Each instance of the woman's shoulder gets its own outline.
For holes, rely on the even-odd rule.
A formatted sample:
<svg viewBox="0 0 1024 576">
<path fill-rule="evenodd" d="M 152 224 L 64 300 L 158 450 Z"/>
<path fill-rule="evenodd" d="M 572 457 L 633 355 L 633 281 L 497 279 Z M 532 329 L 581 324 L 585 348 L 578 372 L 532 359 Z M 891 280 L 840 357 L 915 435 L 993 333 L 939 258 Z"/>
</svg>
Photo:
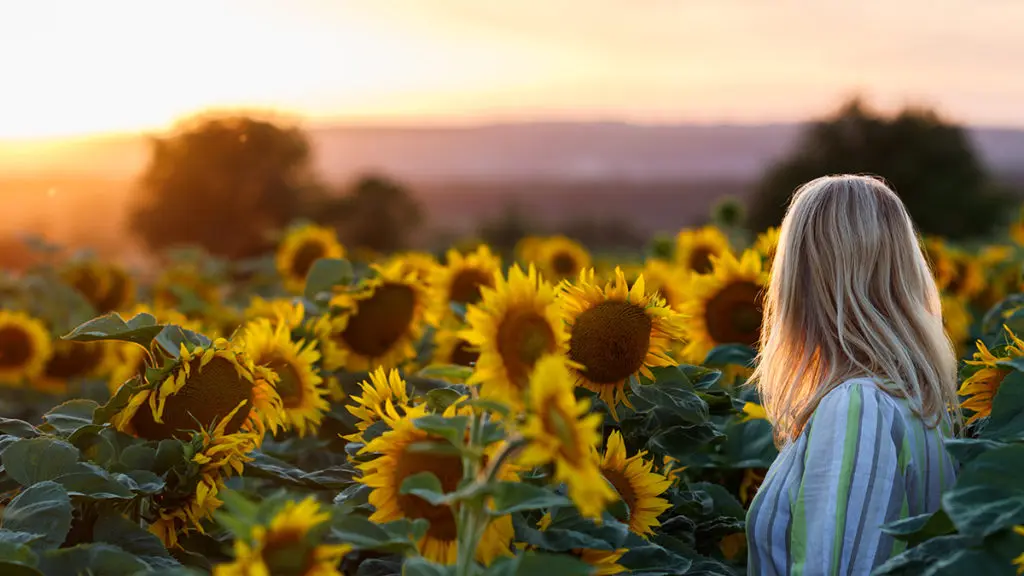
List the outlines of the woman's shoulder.
<svg viewBox="0 0 1024 576">
<path fill-rule="evenodd" d="M 889 411 L 901 413 L 900 399 L 888 391 L 884 384 L 873 378 L 862 377 L 848 379 L 835 387 L 823 396 L 815 412 L 815 417 L 824 412 L 829 412 L 848 409 L 852 404 L 861 405 L 866 403 L 871 404 L 874 410 Z"/>
</svg>

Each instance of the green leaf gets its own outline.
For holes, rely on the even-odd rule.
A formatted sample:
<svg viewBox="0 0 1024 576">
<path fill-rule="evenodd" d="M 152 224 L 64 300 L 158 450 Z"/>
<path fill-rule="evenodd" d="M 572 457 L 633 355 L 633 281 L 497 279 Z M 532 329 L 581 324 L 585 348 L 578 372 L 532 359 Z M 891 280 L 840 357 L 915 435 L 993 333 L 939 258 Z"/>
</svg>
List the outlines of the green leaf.
<svg viewBox="0 0 1024 576">
<path fill-rule="evenodd" d="M 634 408 L 637 413 L 654 413 L 662 427 L 667 427 L 675 425 L 700 424 L 708 420 L 708 406 L 694 390 L 687 379 L 661 379 L 649 384 L 640 384 L 637 379 L 630 379 Z"/>
<path fill-rule="evenodd" d="M 438 564 L 429 561 L 421 557 L 413 557 L 408 559 L 402 564 L 402 576 L 451 576 L 455 574 L 455 567 Z"/>
<path fill-rule="evenodd" d="M 508 417 L 510 415 L 511 411 L 510 407 L 502 402 L 486 399 L 475 399 L 473 400 L 467 400 L 461 403 L 460 406 L 468 406 L 484 410 L 493 413 L 499 414 L 504 417 Z"/>
<path fill-rule="evenodd" d="M 547 488 L 519 482 L 496 482 L 488 491 L 493 497 L 492 505 L 494 509 L 491 513 L 496 516 L 506 515 L 510 513 L 564 506 L 572 506 L 572 502 L 567 498 L 554 492 Z"/>
<path fill-rule="evenodd" d="M 458 391 L 461 395 L 469 395 L 469 389 L 465 385 L 455 384 L 442 380 L 438 379 L 427 378 L 415 375 L 410 375 L 405 378 L 408 385 L 414 390 L 422 394 L 425 394 L 432 390 L 439 389 L 450 389 Z"/>
<path fill-rule="evenodd" d="M 415 523 L 404 521 L 389 523 L 394 526 L 378 524 L 364 517 L 350 514 L 337 516 L 332 523 L 332 535 L 340 541 L 349 543 L 359 548 L 377 550 L 377 551 L 405 555 L 416 551 L 416 541 L 426 532 L 426 520 L 419 520 Z M 419 524 L 422 528 L 416 528 L 412 524 Z"/>
<path fill-rule="evenodd" d="M 39 539 L 42 535 L 26 532 L 14 531 L 7 529 L 0 529 L 0 543 L 7 544 L 26 544 Z M 10 559 L 10 558 L 0 555 L 0 558 Z"/>
<path fill-rule="evenodd" d="M 717 346 L 710 351 L 705 358 L 703 365 L 708 367 L 717 368 L 722 368 L 729 365 L 734 365 L 748 367 L 753 367 L 756 356 L 755 350 L 746 344 L 726 344 Z"/>
<path fill-rule="evenodd" d="M 152 341 L 163 328 L 150 313 L 140 313 L 126 322 L 117 312 L 112 312 L 79 325 L 67 335 L 62 336 L 62 339 L 80 342 L 102 341 L 108 340 L 132 342 L 148 349 Z"/>
<path fill-rule="evenodd" d="M 729 517 L 742 520 L 746 517 L 746 511 L 740 502 L 727 490 L 722 486 L 718 484 L 706 482 L 697 482 L 689 485 L 689 488 L 694 491 L 704 492 L 710 497 L 713 504 L 709 514 L 717 513 Z"/>
<path fill-rule="evenodd" d="M 409 453 L 430 454 L 449 456 L 462 456 L 461 450 L 447 442 L 443 441 L 431 442 L 433 441 L 419 441 L 408 445 L 406 449 Z"/>
<path fill-rule="evenodd" d="M 148 571 L 149 567 L 143 560 L 117 546 L 103 543 L 89 543 L 47 552 L 40 557 L 40 567 L 44 573 L 72 576 L 123 576 Z"/>
<path fill-rule="evenodd" d="M 454 446 L 459 447 L 463 445 L 469 420 L 468 416 L 461 416 L 447 417 L 436 415 L 429 415 L 418 418 L 414 421 L 414 425 L 421 430 L 448 440 Z"/>
<path fill-rule="evenodd" d="M 51 481 L 43 481 L 29 487 L 13 499 L 3 513 L 3 529 L 18 532 L 24 532 L 40 535 L 39 539 L 32 544 L 39 550 L 58 547 L 64 540 L 71 526 L 72 516 L 72 509 L 69 496 L 63 487 Z"/>
<path fill-rule="evenodd" d="M 154 495 L 163 490 L 166 484 L 163 478 L 148 470 L 131 470 L 125 473 L 117 474 L 114 476 L 117 481 L 127 487 L 134 492 L 147 495 Z"/>
<path fill-rule="evenodd" d="M 1015 573 L 1009 558 L 1003 559 L 997 558 L 983 550 L 972 549 L 978 544 L 977 539 L 962 535 L 939 536 L 926 541 L 889 560 L 874 570 L 871 575 L 882 576 L 936 576 L 944 574 L 977 574 L 990 575 Z"/>
<path fill-rule="evenodd" d="M 70 435 L 82 427 L 93 424 L 93 413 L 99 406 L 96 401 L 84 399 L 73 399 L 60 404 L 43 415 L 43 420 L 57 433 L 61 435 Z"/>
<path fill-rule="evenodd" d="M 472 374 L 474 369 L 471 367 L 452 364 L 446 364 L 442 365 L 430 365 L 416 372 L 416 375 L 427 379 L 448 380 L 458 382 L 465 382 Z"/>
<path fill-rule="evenodd" d="M 143 444 L 129 446 L 123 450 L 119 458 L 119 462 L 127 469 L 150 470 L 155 466 L 157 454 L 156 448 Z"/>
<path fill-rule="evenodd" d="M 15 436 L 21 438 L 32 438 L 39 435 L 39 431 L 29 423 L 21 420 L 5 418 L 0 418 L 0 434 L 5 434 Z"/>
<path fill-rule="evenodd" d="M 699 424 L 674 426 L 658 433 L 649 440 L 649 445 L 654 452 L 667 455 L 682 461 L 688 455 L 700 449 L 707 444 L 725 436 L 712 424 L 706 422 Z"/>
<path fill-rule="evenodd" d="M 495 562 L 484 572 L 484 576 L 584 576 L 592 573 L 592 567 L 576 557 L 568 554 L 557 554 L 529 552 L 510 558 L 503 558 Z"/>
<path fill-rule="evenodd" d="M 153 569 L 172 568 L 179 567 L 180 563 L 172 557 L 164 546 L 160 539 L 146 529 L 116 513 L 108 510 L 98 518 L 93 528 L 93 541 L 117 546 L 125 551 L 137 556 Z"/>
<path fill-rule="evenodd" d="M 1024 523 L 1024 485 L 1019 480 L 1024 474 L 1024 445 L 1015 444 L 988 452 L 980 456 L 968 467 L 962 471 L 955 486 L 942 497 L 943 506 L 953 523 L 961 534 L 986 536 L 1004 528 Z"/>
<path fill-rule="evenodd" d="M 307 274 L 304 295 L 307 300 L 314 301 L 320 299 L 322 293 L 331 293 L 334 287 L 340 285 L 349 285 L 353 279 L 352 265 L 346 259 L 334 259 L 322 258 L 313 262 Z"/>
<path fill-rule="evenodd" d="M 992 411 L 988 421 L 980 433 L 980 438 L 999 440 L 1011 440 L 1024 438 L 1024 372 L 1014 371 L 1006 375 L 999 387 L 992 404 Z"/>
<path fill-rule="evenodd" d="M 658 545 L 649 543 L 644 545 L 628 547 L 628 551 L 617 563 L 628 569 L 629 573 L 658 574 L 689 574 L 688 570 L 692 563 L 691 559 L 684 557 Z"/>
<path fill-rule="evenodd" d="M 5 561 L 0 561 L 0 574 L 7 576 L 45 576 L 35 568 L 31 566 L 21 563 Z"/>
<path fill-rule="evenodd" d="M 109 423 L 110 419 L 122 411 L 129 403 L 131 399 L 138 390 L 146 386 L 148 384 L 137 377 L 122 384 L 113 395 L 106 403 L 95 410 L 93 417 L 93 422 L 100 425 Z"/>
<path fill-rule="evenodd" d="M 447 505 L 449 501 L 444 492 L 443 486 L 437 476 L 430 472 L 420 472 L 407 477 L 402 483 L 400 487 L 400 494 L 411 494 L 419 497 L 433 505 Z"/>
<path fill-rule="evenodd" d="M 42 481 L 51 480 L 63 474 L 77 470 L 79 450 L 67 442 L 50 438 L 21 439 L 7 447 L 0 458 L 9 476 L 22 485 L 29 486 Z"/>
<path fill-rule="evenodd" d="M 433 412 L 442 412 L 459 399 L 462 395 L 457 391 L 450 388 L 439 388 L 429 391 L 426 395 L 427 406 Z"/>
<path fill-rule="evenodd" d="M 908 546 L 915 546 L 924 541 L 934 537 L 947 535 L 955 532 L 955 527 L 947 514 L 944 510 L 940 509 L 934 513 L 917 515 L 881 527 L 883 531 L 893 535 L 902 540 L 906 541 Z"/>
<path fill-rule="evenodd" d="M 186 349 L 190 351 L 197 347 L 209 347 L 212 341 L 205 335 L 174 325 L 167 325 L 156 335 L 156 342 L 168 355 L 174 358 L 178 358 L 180 354 L 180 348 L 182 344 L 185 344 Z"/>
<path fill-rule="evenodd" d="M 81 464 L 79 470 L 59 476 L 54 480 L 66 489 L 69 495 L 97 500 L 122 499 L 131 499 L 135 494 L 127 487 L 115 479 L 104 469 L 86 464 Z"/>
</svg>

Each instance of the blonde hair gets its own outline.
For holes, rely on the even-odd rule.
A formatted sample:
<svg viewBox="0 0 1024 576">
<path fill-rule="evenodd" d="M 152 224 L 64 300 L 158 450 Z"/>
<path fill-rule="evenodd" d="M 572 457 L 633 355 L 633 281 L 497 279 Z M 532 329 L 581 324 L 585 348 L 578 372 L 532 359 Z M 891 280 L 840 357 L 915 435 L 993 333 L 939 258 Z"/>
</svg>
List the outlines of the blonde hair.
<svg viewBox="0 0 1024 576">
<path fill-rule="evenodd" d="M 778 445 L 797 439 L 822 397 L 843 382 L 854 377 L 869 377 L 885 382 L 889 393 L 908 399 L 911 408 L 931 426 L 938 425 L 950 409 L 959 423 L 956 378 L 956 355 L 943 327 L 939 294 L 911 219 L 899 197 L 882 181 L 866 175 L 825 176 L 802 185 L 794 194 L 783 222 L 765 300 L 758 361 L 753 377 L 774 430 Z"/>
</svg>

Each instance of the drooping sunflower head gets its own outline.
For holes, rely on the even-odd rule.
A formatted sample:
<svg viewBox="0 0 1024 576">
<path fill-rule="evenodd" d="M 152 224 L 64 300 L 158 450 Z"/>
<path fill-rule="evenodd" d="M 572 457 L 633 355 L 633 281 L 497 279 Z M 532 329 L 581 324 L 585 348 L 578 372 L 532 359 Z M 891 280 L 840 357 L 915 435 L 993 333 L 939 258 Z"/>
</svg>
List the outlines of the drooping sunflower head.
<svg viewBox="0 0 1024 576">
<path fill-rule="evenodd" d="M 350 371 L 365 371 L 381 366 L 389 370 L 416 356 L 415 345 L 422 336 L 425 322 L 432 320 L 428 307 L 428 293 L 424 285 L 418 282 L 413 274 L 403 274 L 397 262 L 386 266 L 375 268 L 378 274 L 352 293 L 339 294 L 332 299 L 331 304 L 335 311 L 329 319 L 330 337 L 324 340 L 322 350 L 325 367 L 329 370 L 344 368 Z"/>
<path fill-rule="evenodd" d="M 247 536 L 236 539 L 234 546 L 235 562 L 214 567 L 214 576 L 251 576 L 257 574 L 278 574 L 292 576 L 340 576 L 337 567 L 343 556 L 351 550 L 351 546 L 342 544 L 322 544 L 323 536 L 329 526 L 330 514 L 310 495 L 302 501 L 289 501 L 265 524 L 253 526 Z"/>
<path fill-rule="evenodd" d="M 591 266 L 591 257 L 588 251 L 579 243 L 569 238 L 562 236 L 553 236 L 543 240 L 537 249 L 534 262 L 545 277 L 555 282 L 576 277 L 584 270 Z"/>
<path fill-rule="evenodd" d="M 998 362 L 1024 357 L 1024 342 L 1006 328 L 1006 344 L 990 351 L 979 339 L 977 343 L 978 351 L 974 353 L 973 359 L 966 361 L 968 377 L 964 379 L 959 390 L 959 395 L 963 397 L 961 407 L 974 413 L 966 420 L 968 425 L 991 414 L 993 400 L 1006 376 L 1010 373 L 1010 369 L 999 366 Z"/>
<path fill-rule="evenodd" d="M 361 394 L 348 397 L 347 410 L 359 419 L 356 426 L 360 433 L 346 438 L 351 441 L 361 441 L 361 433 L 378 421 L 387 420 L 389 413 L 404 414 L 411 404 L 407 384 L 395 368 L 387 372 L 382 368 L 378 368 L 370 374 L 370 379 L 360 384 Z"/>
<path fill-rule="evenodd" d="M 287 428 L 294 429 L 300 437 L 315 431 L 321 423 L 324 413 L 330 409 L 327 399 L 327 389 L 314 364 L 321 358 L 314 342 L 294 341 L 288 326 L 283 323 L 273 324 L 270 320 L 263 318 L 248 323 L 242 336 L 246 353 L 255 365 L 269 369 L 273 374 L 274 387 L 281 400 Z"/>
<path fill-rule="evenodd" d="M 482 288 L 493 287 L 496 275 L 501 271 L 501 259 L 492 253 L 487 245 L 481 245 L 466 256 L 455 250 L 448 250 L 445 266 L 436 266 L 429 282 L 431 289 L 431 299 L 434 319 L 438 322 L 453 315 L 450 306 L 454 304 L 466 306 L 480 301 Z"/>
<path fill-rule="evenodd" d="M 690 317 L 685 326 L 687 344 L 682 353 L 691 363 L 702 363 L 710 349 L 723 344 L 744 344 L 756 348 L 760 337 L 763 309 L 763 293 L 768 283 L 768 274 L 763 270 L 760 254 L 747 250 L 739 260 L 729 253 L 719 258 L 713 258 L 713 268 L 710 274 L 692 276 L 687 289 L 687 299 L 683 309 Z"/>
<path fill-rule="evenodd" d="M 284 282 L 286 289 L 294 293 L 301 293 L 304 288 L 307 274 L 316 260 L 323 258 L 342 258 L 344 251 L 333 229 L 314 225 L 304 225 L 290 229 L 278 247 L 275 261 L 277 269 Z"/>
<path fill-rule="evenodd" d="M 409 409 L 405 416 L 390 419 L 391 429 L 368 443 L 360 453 L 375 455 L 373 459 L 360 465 L 362 473 L 360 481 L 373 489 L 369 496 L 369 502 L 376 508 L 370 520 L 381 523 L 402 519 L 425 519 L 430 523 L 426 535 L 417 543 L 420 554 L 432 561 L 449 565 L 456 563 L 458 530 L 455 516 L 449 506 L 434 505 L 416 495 L 399 493 L 405 478 L 428 471 L 437 477 L 444 492 L 455 491 L 463 477 L 462 457 L 457 454 L 430 453 L 416 450 L 415 445 L 425 442 L 445 442 L 440 437 L 436 437 L 416 427 L 413 421 L 426 414 L 425 407 Z M 510 545 L 514 535 L 511 517 L 507 515 L 491 519 L 484 531 L 476 551 L 477 560 L 489 565 L 497 557 L 510 555 Z M 503 481 L 516 478 L 511 466 L 504 466 L 497 474 Z"/>
<path fill-rule="evenodd" d="M 479 384 L 481 395 L 503 400 L 513 405 L 521 404 L 523 395 L 529 384 L 529 378 L 537 361 L 546 354 L 560 354 L 567 350 L 568 336 L 561 318 L 555 289 L 540 277 L 533 265 L 525 271 L 516 264 L 509 271 L 507 279 L 497 275 L 494 289 L 484 289 L 482 301 L 468 308 L 466 318 L 468 327 L 457 335 L 479 351 L 474 373 L 466 383 L 473 385 Z"/>
<path fill-rule="evenodd" d="M 630 288 L 621 270 L 616 270 L 616 279 L 602 287 L 595 283 L 593 270 L 583 271 L 575 284 L 564 283 L 560 300 L 562 315 L 570 333 L 569 358 L 582 368 L 574 369 L 579 384 L 599 394 L 614 416 L 619 402 L 630 405 L 625 392 L 625 385 L 630 377 L 639 374 L 653 378 L 650 367 L 675 365 L 669 354 L 670 346 L 681 339 L 685 317 L 667 306 L 664 300 L 646 289 L 646 283 L 642 275 Z"/>
<path fill-rule="evenodd" d="M 273 375 L 265 368 L 256 366 L 240 347 L 223 339 L 218 339 L 207 347 L 196 347 L 190 350 L 182 345 L 178 358 L 162 368 L 162 380 L 148 383 L 135 390 L 129 402 L 111 421 L 118 430 L 151 440 L 170 438 L 189 439 L 195 431 L 222 426 L 225 434 L 253 431 L 261 439 L 267 427 L 274 433 L 284 418 L 281 400 L 272 383 Z"/>
<path fill-rule="evenodd" d="M 713 226 L 706 226 L 698 229 L 683 229 L 677 234 L 675 259 L 677 263 L 685 269 L 701 274 L 709 273 L 712 268 L 712 257 L 718 257 L 731 252 L 729 240 L 723 231 Z"/>
<path fill-rule="evenodd" d="M 107 377 L 113 366 L 115 348 L 108 342 L 76 342 L 57 339 L 52 344 L 53 352 L 46 363 L 43 372 L 32 381 L 32 387 L 38 390 L 58 394 L 67 392 L 69 385 L 81 379 Z"/>
<path fill-rule="evenodd" d="M 42 374 L 53 352 L 50 336 L 43 322 L 25 313 L 18 311 L 0 310 L 0 386 L 17 386 Z"/>
<path fill-rule="evenodd" d="M 666 499 L 659 497 L 671 486 L 672 481 L 663 475 L 653 471 L 653 460 L 645 460 L 643 450 L 629 457 L 621 434 L 614 430 L 609 437 L 601 463 L 601 473 L 613 485 L 629 511 L 629 525 L 631 532 L 646 537 L 654 534 L 653 528 L 660 526 L 657 517 L 670 508 L 671 504 Z"/>
<path fill-rule="evenodd" d="M 691 273 L 679 266 L 659 259 L 648 259 L 637 276 L 643 276 L 646 283 L 647 292 L 655 292 L 666 301 L 667 305 L 674 310 L 679 311 L 685 299 L 685 289 Z"/>
<path fill-rule="evenodd" d="M 758 235 L 754 243 L 753 249 L 761 255 L 766 269 L 770 269 L 779 243 L 780 235 L 780 228 L 776 227 L 771 227 Z"/>
</svg>

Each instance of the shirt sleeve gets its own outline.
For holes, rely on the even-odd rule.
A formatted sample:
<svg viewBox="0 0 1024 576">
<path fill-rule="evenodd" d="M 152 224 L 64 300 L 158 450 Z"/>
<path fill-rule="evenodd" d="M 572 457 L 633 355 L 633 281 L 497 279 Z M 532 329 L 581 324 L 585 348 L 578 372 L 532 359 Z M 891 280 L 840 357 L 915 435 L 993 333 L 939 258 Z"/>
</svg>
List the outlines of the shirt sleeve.
<svg viewBox="0 0 1024 576">
<path fill-rule="evenodd" d="M 881 531 L 880 526 L 899 518 L 905 501 L 905 485 L 899 462 L 899 450 L 892 430 L 901 422 L 893 400 L 872 384 L 845 383 L 825 396 L 813 414 L 809 427 L 803 474 L 794 504 L 790 539 L 792 574 L 868 575 L 872 569 L 889 558 L 893 549 L 893 539 Z"/>
</svg>

